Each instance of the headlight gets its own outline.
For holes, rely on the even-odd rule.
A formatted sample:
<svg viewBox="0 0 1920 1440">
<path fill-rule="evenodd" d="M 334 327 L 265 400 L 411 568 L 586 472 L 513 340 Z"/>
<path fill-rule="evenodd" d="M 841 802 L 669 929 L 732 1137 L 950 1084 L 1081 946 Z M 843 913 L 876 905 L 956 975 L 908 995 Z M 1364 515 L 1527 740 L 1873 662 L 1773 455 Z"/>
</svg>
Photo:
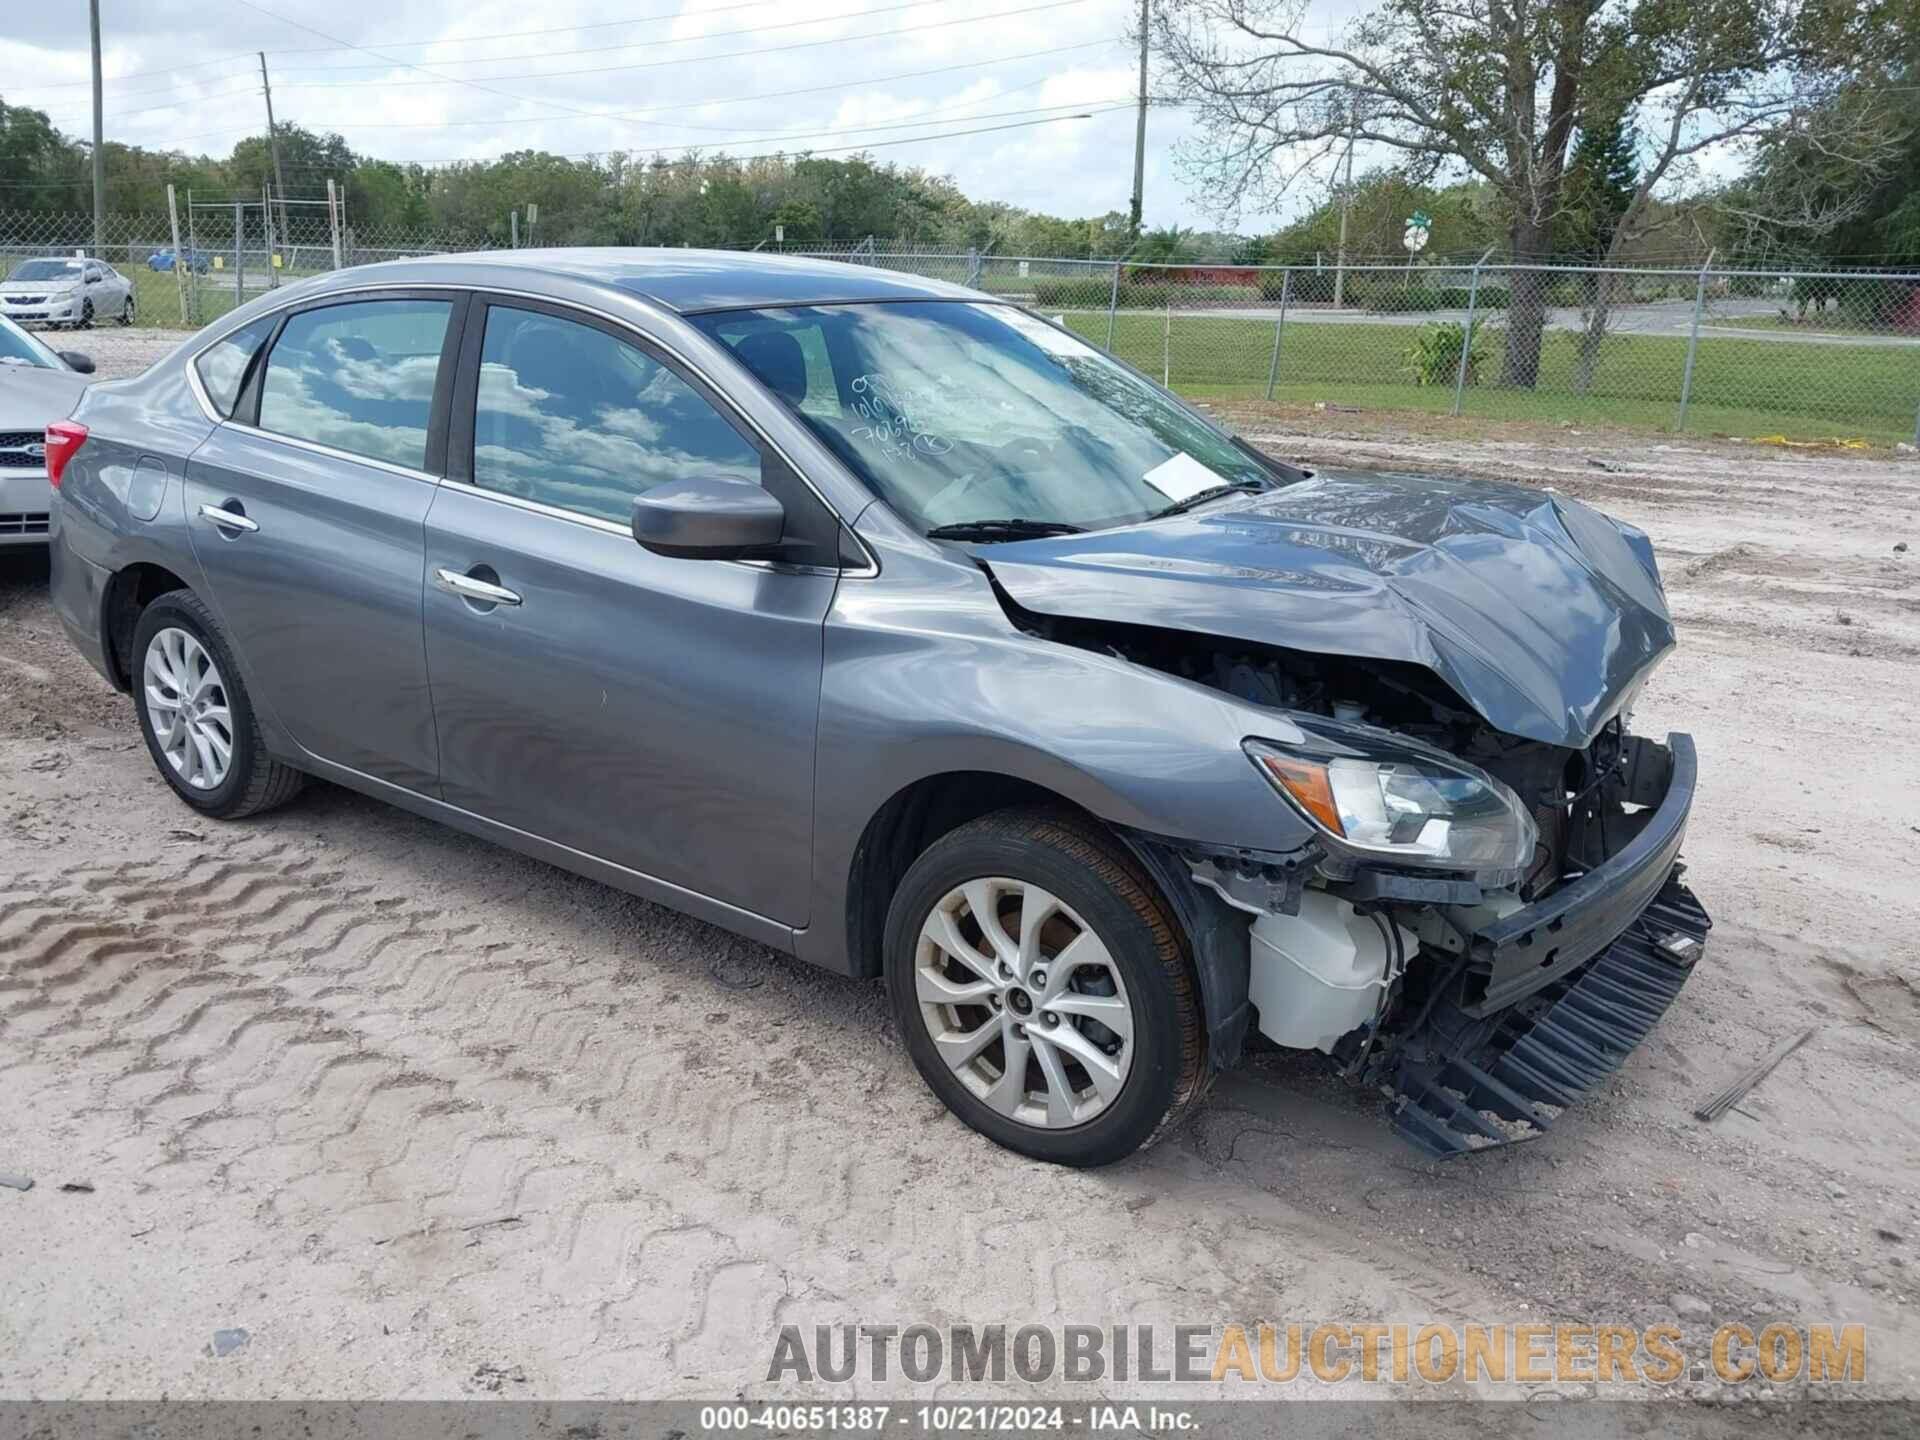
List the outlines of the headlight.
<svg viewBox="0 0 1920 1440">
<path fill-rule="evenodd" d="M 1300 718 L 1298 741 L 1247 740 L 1244 749 L 1277 790 L 1317 827 L 1349 849 L 1382 856 L 1407 865 L 1458 870 L 1522 870 L 1533 861 L 1538 831 L 1525 806 L 1506 784 L 1443 753 L 1372 730 Z"/>
</svg>

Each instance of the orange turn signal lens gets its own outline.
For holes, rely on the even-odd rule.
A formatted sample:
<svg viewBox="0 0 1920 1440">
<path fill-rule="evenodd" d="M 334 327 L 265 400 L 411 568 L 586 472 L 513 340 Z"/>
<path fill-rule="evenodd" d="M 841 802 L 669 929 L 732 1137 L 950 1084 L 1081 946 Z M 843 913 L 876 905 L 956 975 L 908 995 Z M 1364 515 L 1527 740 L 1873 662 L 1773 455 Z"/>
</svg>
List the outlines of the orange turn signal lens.
<svg viewBox="0 0 1920 1440">
<path fill-rule="evenodd" d="M 1308 815 L 1334 835 L 1344 837 L 1344 831 L 1331 789 L 1326 764 L 1261 750 L 1256 758 L 1269 774 Z"/>
</svg>

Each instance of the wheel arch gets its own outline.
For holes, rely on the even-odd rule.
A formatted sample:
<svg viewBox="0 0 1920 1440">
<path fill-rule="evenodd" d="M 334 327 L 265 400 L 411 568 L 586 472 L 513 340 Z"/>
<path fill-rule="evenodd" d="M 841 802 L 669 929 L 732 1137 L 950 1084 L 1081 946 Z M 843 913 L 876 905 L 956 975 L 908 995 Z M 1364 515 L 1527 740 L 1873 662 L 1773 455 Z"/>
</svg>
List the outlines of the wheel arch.
<svg viewBox="0 0 1920 1440">
<path fill-rule="evenodd" d="M 852 974 L 868 978 L 881 974 L 883 939 L 888 909 L 903 877 L 916 859 L 943 836 L 981 816 L 1020 805 L 1067 810 L 1094 824 L 1105 825 L 1098 817 L 1059 792 L 1030 779 L 999 772 L 974 770 L 951 770 L 922 777 L 900 787 L 879 806 L 865 824 L 852 853 L 845 888 L 847 959 Z"/>
<path fill-rule="evenodd" d="M 1109 821 L 1067 795 L 1035 780 L 997 771 L 953 770 L 925 776 L 899 787 L 869 818 L 852 853 L 845 889 L 845 962 L 851 974 L 867 978 L 882 974 L 886 918 L 894 895 L 912 863 L 939 839 L 978 817 L 1018 805 L 1061 810 L 1112 835 L 1134 858 L 1184 932 L 1196 974 L 1201 1015 L 1208 1034 L 1209 1064 L 1219 1070 L 1237 1063 L 1250 1022 L 1248 917 L 1194 879 L 1176 844 Z"/>
<path fill-rule="evenodd" d="M 161 595 L 177 590 L 191 589 L 186 580 L 165 566 L 154 562 L 140 560 L 115 572 L 103 590 L 101 622 L 102 648 L 115 686 L 125 693 L 131 689 L 133 661 L 132 650 L 135 627 L 146 606 Z"/>
</svg>

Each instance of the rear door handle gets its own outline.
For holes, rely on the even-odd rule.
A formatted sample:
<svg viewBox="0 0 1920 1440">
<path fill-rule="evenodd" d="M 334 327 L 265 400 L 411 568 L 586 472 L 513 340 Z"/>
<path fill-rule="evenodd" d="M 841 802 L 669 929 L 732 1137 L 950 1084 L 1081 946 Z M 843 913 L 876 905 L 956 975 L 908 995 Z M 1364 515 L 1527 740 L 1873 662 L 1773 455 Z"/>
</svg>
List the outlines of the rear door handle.
<svg viewBox="0 0 1920 1440">
<path fill-rule="evenodd" d="M 200 517 L 225 530 L 249 533 L 257 532 L 259 528 L 257 523 L 243 514 L 210 504 L 203 504 L 199 511 Z"/>
<path fill-rule="evenodd" d="M 515 606 L 522 604 L 522 595 L 496 584 L 444 568 L 437 568 L 434 574 L 440 588 L 465 599 L 481 603 Z"/>
</svg>

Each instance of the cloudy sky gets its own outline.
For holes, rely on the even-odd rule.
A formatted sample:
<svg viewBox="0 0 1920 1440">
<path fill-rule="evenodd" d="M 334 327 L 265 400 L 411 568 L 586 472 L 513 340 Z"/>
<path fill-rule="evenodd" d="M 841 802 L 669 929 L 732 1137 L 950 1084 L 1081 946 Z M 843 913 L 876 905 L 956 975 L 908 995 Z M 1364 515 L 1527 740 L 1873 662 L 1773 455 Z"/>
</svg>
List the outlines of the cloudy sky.
<svg viewBox="0 0 1920 1440">
<path fill-rule="evenodd" d="M 532 147 L 564 153 L 726 146 L 740 155 L 809 147 L 823 154 L 870 146 L 874 155 L 952 175 L 969 195 L 1072 216 L 1126 208 L 1131 181 L 1136 60 L 1124 39 L 1137 0 L 544 0 L 102 0 L 108 138 L 217 155 L 264 126 L 255 50 L 267 51 L 277 118 L 318 131 L 339 130 L 356 151 L 394 160 L 449 161 Z M 86 4 L 15 4 L 0 45 L 0 96 L 46 110 L 68 134 L 90 133 Z M 1171 151 L 1185 129 L 1177 109 L 1149 114 L 1147 222 L 1208 225 L 1211 217 L 1175 174 Z"/>
</svg>

